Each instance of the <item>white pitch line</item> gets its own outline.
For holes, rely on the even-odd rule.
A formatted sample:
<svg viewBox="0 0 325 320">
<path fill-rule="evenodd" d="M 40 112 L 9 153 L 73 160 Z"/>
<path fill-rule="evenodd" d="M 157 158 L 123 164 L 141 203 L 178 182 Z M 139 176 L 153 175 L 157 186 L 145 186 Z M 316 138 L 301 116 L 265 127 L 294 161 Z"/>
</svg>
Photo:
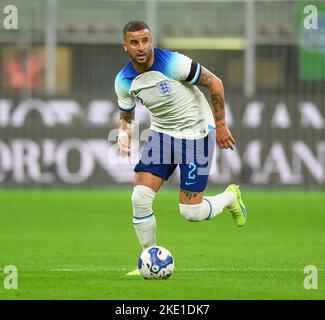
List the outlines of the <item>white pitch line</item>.
<svg viewBox="0 0 325 320">
<path fill-rule="evenodd" d="M 304 272 L 303 268 L 274 268 L 177 268 L 176 266 L 175 271 L 194 272 Z M 123 272 L 132 270 L 132 267 L 128 268 L 123 267 L 117 268 L 107 268 L 105 267 L 101 268 L 95 267 L 97 268 L 58 268 L 44 269 L 44 271 L 59 272 Z M 318 271 L 323 271 L 323 269 L 318 269 Z"/>
<path fill-rule="evenodd" d="M 49 269 L 48 271 L 54 272 L 90 272 L 107 271 L 127 271 L 133 268 L 52 268 L 54 269 Z M 45 269 L 46 272 L 47 270 Z"/>
</svg>

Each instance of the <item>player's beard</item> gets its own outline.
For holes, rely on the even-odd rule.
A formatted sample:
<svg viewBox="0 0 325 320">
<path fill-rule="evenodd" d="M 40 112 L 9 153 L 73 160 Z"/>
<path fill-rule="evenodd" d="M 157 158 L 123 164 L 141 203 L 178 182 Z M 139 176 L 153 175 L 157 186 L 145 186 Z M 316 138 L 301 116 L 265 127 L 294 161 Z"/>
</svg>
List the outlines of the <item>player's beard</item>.
<svg viewBox="0 0 325 320">
<path fill-rule="evenodd" d="M 146 55 L 145 59 L 141 60 L 138 60 L 137 55 L 133 61 L 134 62 L 140 65 L 144 65 L 148 63 L 148 61 L 150 61 L 152 54 L 152 50 L 151 50 L 145 53 L 145 57 Z"/>
</svg>

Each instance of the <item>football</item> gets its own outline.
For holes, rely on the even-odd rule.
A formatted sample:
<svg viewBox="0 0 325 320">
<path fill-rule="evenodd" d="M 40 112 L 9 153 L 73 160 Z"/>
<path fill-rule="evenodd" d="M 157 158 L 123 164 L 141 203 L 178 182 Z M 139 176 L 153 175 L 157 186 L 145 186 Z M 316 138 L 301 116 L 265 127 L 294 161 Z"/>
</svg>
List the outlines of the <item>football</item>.
<svg viewBox="0 0 325 320">
<path fill-rule="evenodd" d="M 152 246 L 152 247 L 145 249 L 141 254 L 138 261 L 138 267 L 143 278 L 148 279 L 168 279 L 172 274 L 174 270 L 174 259 L 170 251 L 163 247 L 159 246 Z"/>
</svg>

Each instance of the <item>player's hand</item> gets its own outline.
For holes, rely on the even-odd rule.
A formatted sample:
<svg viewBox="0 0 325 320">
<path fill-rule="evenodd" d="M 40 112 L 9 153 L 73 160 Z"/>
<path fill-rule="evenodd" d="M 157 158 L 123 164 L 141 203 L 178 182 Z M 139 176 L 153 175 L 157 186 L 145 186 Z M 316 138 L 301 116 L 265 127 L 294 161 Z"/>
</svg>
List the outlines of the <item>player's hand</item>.
<svg viewBox="0 0 325 320">
<path fill-rule="evenodd" d="M 233 150 L 235 142 L 235 140 L 230 131 L 229 130 L 227 125 L 223 123 L 217 123 L 216 128 L 216 141 L 220 149 L 229 149 Z"/>
<path fill-rule="evenodd" d="M 117 150 L 118 154 L 122 156 L 123 157 L 129 157 L 131 154 L 131 141 L 126 131 L 121 131 L 118 136 L 117 140 L 118 144 L 118 148 Z"/>
</svg>

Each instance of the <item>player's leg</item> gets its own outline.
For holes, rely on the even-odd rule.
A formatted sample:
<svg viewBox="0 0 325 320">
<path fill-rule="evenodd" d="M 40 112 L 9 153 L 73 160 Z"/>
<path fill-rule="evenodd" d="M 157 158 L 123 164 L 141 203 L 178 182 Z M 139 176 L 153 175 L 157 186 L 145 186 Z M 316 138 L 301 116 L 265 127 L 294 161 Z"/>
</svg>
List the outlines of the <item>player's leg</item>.
<svg viewBox="0 0 325 320">
<path fill-rule="evenodd" d="M 132 195 L 133 217 L 133 225 L 139 242 L 143 249 L 156 245 L 156 222 L 152 207 L 153 202 L 157 193 L 164 181 L 162 177 L 153 174 L 149 172 L 139 171 L 135 172 L 134 187 Z M 140 275 L 139 268 L 127 273 L 127 276 L 136 276 Z M 141 161 L 136 168 L 142 165 Z"/>
<path fill-rule="evenodd" d="M 237 226 L 242 226 L 245 224 L 247 217 L 246 209 L 241 197 L 239 186 L 232 184 L 228 186 L 224 192 L 213 196 L 204 196 L 204 192 L 200 189 L 205 189 L 208 180 L 208 176 L 200 176 L 197 180 L 197 184 L 194 188 L 188 185 L 186 190 L 182 185 L 185 179 L 181 179 L 181 188 L 179 196 L 179 206 L 181 215 L 186 219 L 190 221 L 196 221 L 209 220 L 213 218 L 217 215 L 223 212 L 226 207 L 231 214 Z M 182 165 L 181 172 L 181 176 L 183 171 L 187 172 L 186 167 Z"/>
<path fill-rule="evenodd" d="M 239 186 L 232 184 L 230 184 L 223 193 L 218 194 L 214 196 L 204 196 L 204 192 L 199 192 L 181 189 L 179 199 L 180 214 L 190 221 L 196 221 L 209 220 L 221 213 L 227 208 L 231 214 L 237 226 L 242 226 L 245 224 L 247 217 L 246 209 L 241 197 Z"/>
<path fill-rule="evenodd" d="M 142 247 L 145 248 L 156 245 L 156 222 L 152 207 L 154 199 L 163 182 L 168 179 L 175 169 L 176 165 L 169 163 L 163 164 L 159 163 L 155 163 L 144 161 L 146 156 L 152 153 L 160 154 L 160 150 L 157 150 L 161 139 L 160 135 L 153 133 L 150 140 L 144 147 L 142 150 L 142 157 L 134 170 L 136 173 L 134 181 L 134 190 L 132 195 L 133 215 L 133 223 L 139 241 Z M 127 274 L 129 276 L 136 276 L 141 274 L 138 268 L 137 270 L 132 271 Z"/>
<path fill-rule="evenodd" d="M 144 172 L 140 171 L 136 172 L 134 182 L 134 189 L 132 195 L 133 217 L 133 223 L 139 242 L 144 249 L 152 246 L 156 245 L 156 222 L 152 207 L 153 202 L 157 193 L 164 181 L 165 180 L 161 177 L 153 174 L 149 172 Z"/>
<path fill-rule="evenodd" d="M 170 149 L 171 139 L 164 139 L 164 135 L 158 132 L 152 131 L 145 146 L 143 148 L 141 152 L 141 157 L 139 162 L 136 166 L 134 170 L 136 173 L 134 183 L 134 190 L 132 195 L 133 213 L 133 223 L 139 241 L 143 248 L 147 248 L 156 244 L 156 222 L 152 207 L 156 194 L 165 180 L 167 180 L 175 169 L 177 166 L 171 163 L 171 158 L 165 159 L 170 161 L 163 161 L 165 156 L 169 154 L 170 156 Z M 161 147 L 164 143 L 166 147 L 166 155 Z"/>
<path fill-rule="evenodd" d="M 134 187 L 135 186 L 142 185 L 150 188 L 157 193 L 164 182 L 166 180 L 163 180 L 165 179 L 150 172 L 137 171 L 139 172 L 135 172 L 134 182 L 133 180 Z"/>
<path fill-rule="evenodd" d="M 196 149 L 193 163 L 180 164 L 181 174 L 181 189 L 179 199 L 180 214 L 190 221 L 197 221 L 208 220 L 223 212 L 225 208 L 229 209 L 237 225 L 242 226 L 246 221 L 246 209 L 241 199 L 239 187 L 234 185 L 231 185 L 223 192 L 214 196 L 204 196 L 204 191 L 207 185 L 211 163 L 213 156 L 214 139 L 214 134 L 208 134 L 210 135 L 203 140 L 203 147 L 196 143 L 194 148 Z M 207 163 L 202 165 L 203 162 L 198 160 L 200 153 L 200 148 L 205 150 L 203 153 L 207 155 Z M 206 152 L 208 148 L 211 152 Z"/>
<path fill-rule="evenodd" d="M 196 221 L 209 220 L 213 218 L 217 215 L 223 212 L 225 208 L 230 208 L 234 204 L 235 200 L 235 194 L 231 191 L 226 191 L 222 193 L 218 194 L 214 196 L 204 196 L 204 191 L 197 191 L 181 189 L 179 196 L 179 204 L 180 212 L 183 217 L 189 221 Z"/>
</svg>

